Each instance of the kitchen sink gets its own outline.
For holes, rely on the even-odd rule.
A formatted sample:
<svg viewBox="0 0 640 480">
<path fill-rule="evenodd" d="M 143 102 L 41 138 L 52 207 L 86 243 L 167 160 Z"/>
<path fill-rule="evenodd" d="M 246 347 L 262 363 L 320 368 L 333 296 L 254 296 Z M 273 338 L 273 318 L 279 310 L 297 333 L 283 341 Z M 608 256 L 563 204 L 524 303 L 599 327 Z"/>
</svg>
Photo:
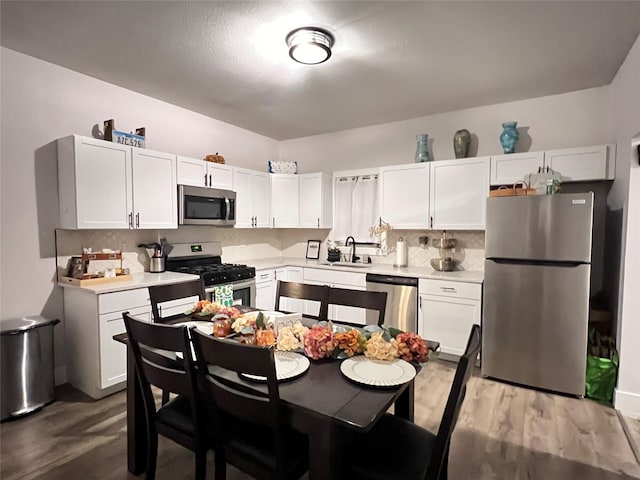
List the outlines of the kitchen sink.
<svg viewBox="0 0 640 480">
<path fill-rule="evenodd" d="M 356 263 L 339 261 L 337 262 L 324 262 L 319 264 L 321 265 L 336 266 L 340 267 L 355 268 L 370 268 L 371 264 L 360 263 Z"/>
</svg>

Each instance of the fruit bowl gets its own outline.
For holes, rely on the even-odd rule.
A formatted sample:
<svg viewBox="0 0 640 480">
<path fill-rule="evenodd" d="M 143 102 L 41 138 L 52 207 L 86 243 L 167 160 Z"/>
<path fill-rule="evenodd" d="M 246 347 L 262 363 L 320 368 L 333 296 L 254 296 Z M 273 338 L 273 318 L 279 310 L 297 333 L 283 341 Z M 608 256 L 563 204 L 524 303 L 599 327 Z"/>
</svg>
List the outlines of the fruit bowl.
<svg viewBox="0 0 640 480">
<path fill-rule="evenodd" d="M 434 258 L 430 259 L 431 266 L 437 271 L 454 271 L 458 262 L 452 258 Z"/>
</svg>

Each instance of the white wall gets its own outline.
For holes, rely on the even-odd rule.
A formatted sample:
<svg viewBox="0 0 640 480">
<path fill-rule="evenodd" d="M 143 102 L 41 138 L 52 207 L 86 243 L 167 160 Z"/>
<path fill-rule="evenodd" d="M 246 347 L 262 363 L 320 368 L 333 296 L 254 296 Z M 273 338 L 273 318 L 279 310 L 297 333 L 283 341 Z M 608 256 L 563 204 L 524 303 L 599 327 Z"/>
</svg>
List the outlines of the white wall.
<svg viewBox="0 0 640 480">
<path fill-rule="evenodd" d="M 280 143 L 280 159 L 288 161 L 298 161 L 301 173 L 352 169 L 413 162 L 416 148 L 416 134 L 423 133 L 429 134 L 431 160 L 455 159 L 453 149 L 453 137 L 456 130 L 466 127 L 472 134 L 470 157 L 503 153 L 499 141 L 503 121 L 516 120 L 521 134 L 516 151 L 530 151 L 602 144 L 609 140 L 605 126 L 606 98 L 606 86 L 564 94 L 450 112 L 403 121 L 284 141 Z"/>
<path fill-rule="evenodd" d="M 62 318 L 62 290 L 54 286 L 55 270 L 55 246 L 54 231 L 58 221 L 57 167 L 55 139 L 72 134 L 91 136 L 93 126 L 111 118 L 115 119 L 117 129 L 131 131 L 138 127 L 146 127 L 148 148 L 200 158 L 206 154 L 218 151 L 225 156 L 228 164 L 266 170 L 266 162 L 278 156 L 278 144 L 274 140 L 178 107 L 33 58 L 2 47 L 0 51 L 2 65 L 1 78 L 1 199 L 1 257 L 0 318 L 18 317 L 27 314 L 41 314 L 49 317 Z M 63 325 L 58 325 L 56 337 L 57 358 L 63 353 L 60 342 Z"/>
<path fill-rule="evenodd" d="M 631 148 L 632 141 L 636 144 L 640 144 L 640 38 L 639 36 L 614 80 L 608 87 L 610 121 L 611 131 L 617 144 L 616 178 L 609 197 L 610 207 L 615 210 L 623 208 L 624 214 L 621 249 L 623 261 L 620 278 L 621 286 L 618 320 L 618 342 L 620 357 L 620 368 L 614 406 L 625 414 L 640 418 L 640 335 L 640 170 L 637 153 L 633 152 Z"/>
</svg>

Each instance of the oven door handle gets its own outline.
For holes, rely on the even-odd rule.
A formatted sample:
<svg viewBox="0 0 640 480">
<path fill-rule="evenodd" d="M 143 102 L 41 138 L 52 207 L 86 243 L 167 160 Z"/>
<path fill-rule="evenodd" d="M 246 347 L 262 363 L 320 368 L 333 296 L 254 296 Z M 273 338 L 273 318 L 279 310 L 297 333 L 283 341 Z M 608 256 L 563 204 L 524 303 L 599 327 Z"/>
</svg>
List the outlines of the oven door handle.
<svg viewBox="0 0 640 480">
<path fill-rule="evenodd" d="M 232 285 L 234 290 L 238 290 L 255 286 L 256 282 L 255 283 L 255 278 L 248 280 L 241 280 L 233 282 L 227 282 L 222 284 L 212 285 L 205 289 L 206 292 L 213 292 L 216 287 L 224 285 Z"/>
<path fill-rule="evenodd" d="M 225 205 L 225 220 L 230 220 L 230 201 L 228 197 L 224 197 Z"/>
</svg>

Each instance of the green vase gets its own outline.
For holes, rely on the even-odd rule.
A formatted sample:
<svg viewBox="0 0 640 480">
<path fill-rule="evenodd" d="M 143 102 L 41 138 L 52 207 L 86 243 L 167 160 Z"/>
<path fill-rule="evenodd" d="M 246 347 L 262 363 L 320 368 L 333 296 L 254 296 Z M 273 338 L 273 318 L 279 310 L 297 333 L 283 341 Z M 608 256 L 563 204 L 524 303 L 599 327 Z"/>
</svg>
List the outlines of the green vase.
<svg viewBox="0 0 640 480">
<path fill-rule="evenodd" d="M 469 155 L 469 150 L 471 135 L 469 131 L 465 129 L 462 129 L 455 132 L 453 140 L 453 144 L 454 148 L 455 158 L 467 158 Z"/>
</svg>

